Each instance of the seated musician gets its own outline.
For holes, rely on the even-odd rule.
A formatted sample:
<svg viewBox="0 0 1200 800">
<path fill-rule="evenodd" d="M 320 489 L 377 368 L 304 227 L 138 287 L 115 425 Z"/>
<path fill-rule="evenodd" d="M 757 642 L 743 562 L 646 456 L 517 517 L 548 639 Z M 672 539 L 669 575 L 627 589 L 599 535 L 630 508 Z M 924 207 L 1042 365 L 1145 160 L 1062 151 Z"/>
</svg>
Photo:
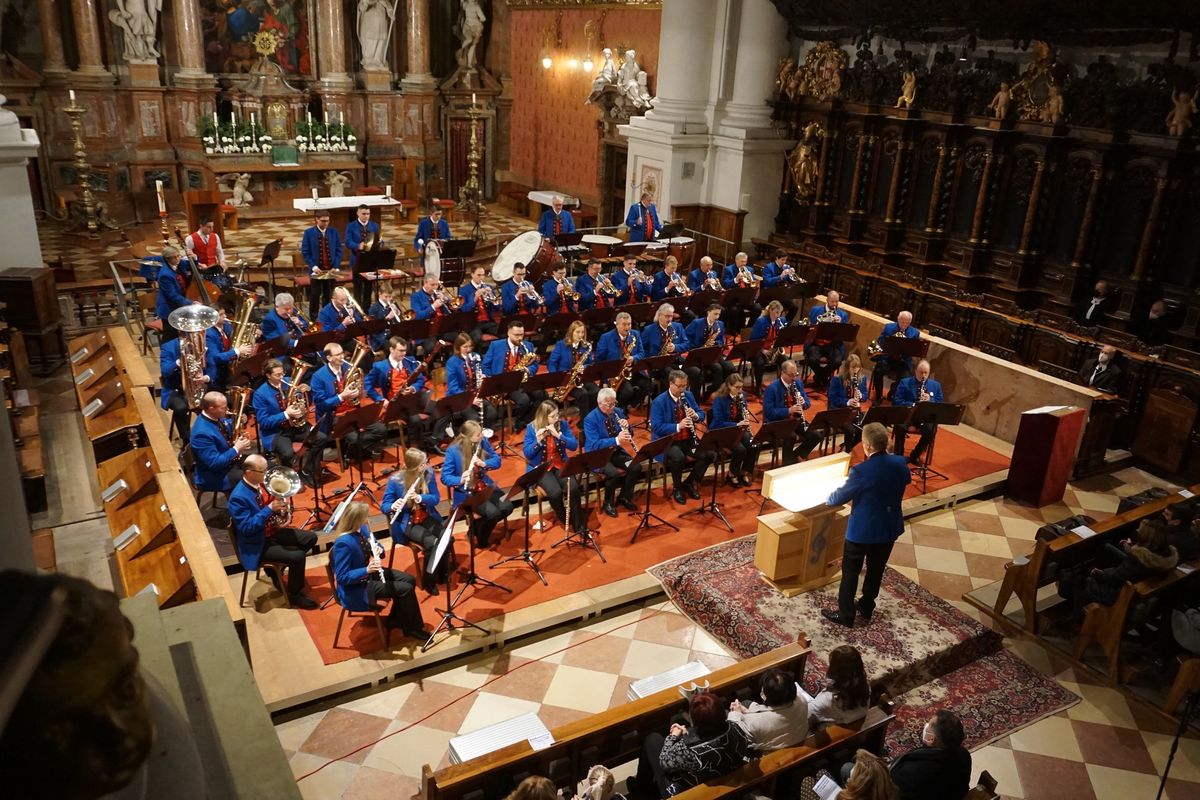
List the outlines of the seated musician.
<svg viewBox="0 0 1200 800">
<path fill-rule="evenodd" d="M 181 264 L 181 254 L 177 248 L 169 245 L 163 248 L 160 260 L 163 265 L 157 273 L 156 317 L 163 322 L 162 342 L 175 338 L 179 332 L 168 323 L 170 313 L 176 309 L 190 305 L 194 302 L 186 296 L 186 292 L 191 283 L 192 278 L 187 266 Z"/>
<path fill-rule="evenodd" d="M 632 321 L 629 313 L 621 312 L 616 315 L 614 322 L 614 330 L 604 333 L 598 341 L 595 360 L 599 362 L 615 360 L 623 360 L 626 364 L 624 372 L 615 380 L 618 404 L 626 408 L 638 404 L 647 397 L 651 383 L 649 377 L 642 373 L 633 371 L 633 364 L 644 357 L 640 335 L 632 330 Z"/>
<path fill-rule="evenodd" d="M 458 296 L 463 299 L 462 310 L 475 310 L 477 322 L 469 333 L 475 346 L 479 350 L 484 335 L 498 336 L 499 330 L 496 319 L 502 308 L 502 301 L 498 290 L 485 282 L 486 270 L 481 266 L 474 266 L 470 274 L 470 280 L 459 288 Z"/>
<path fill-rule="evenodd" d="M 1104 345 L 1096 357 L 1086 360 L 1077 374 L 1077 378 L 1080 383 L 1097 391 L 1115 394 L 1119 391 L 1121 374 L 1121 370 L 1116 364 L 1118 353 L 1116 348 L 1112 345 Z"/>
<path fill-rule="evenodd" d="M 223 391 L 229 384 L 233 362 L 240 358 L 246 358 L 253 354 L 255 347 L 251 344 L 244 344 L 235 349 L 232 342 L 233 326 L 229 316 L 236 313 L 236 303 L 226 293 L 217 299 L 215 306 L 219 314 L 217 324 L 205 330 L 206 348 L 206 360 L 210 352 L 216 367 L 216 380 L 210 384 L 210 388 Z"/>
<path fill-rule="evenodd" d="M 712 258 L 708 256 L 702 256 L 697 267 L 688 274 L 688 286 L 693 292 L 703 290 L 722 291 L 724 287 L 720 276 L 714 265 Z"/>
<path fill-rule="evenodd" d="M 295 469 L 297 457 L 294 451 L 294 444 L 303 442 L 308 449 L 300 475 L 311 486 L 319 481 L 321 455 L 330 438 L 326 434 L 312 429 L 308 421 L 308 386 L 304 384 L 293 386 L 285 377 L 284 366 L 280 360 L 272 358 L 264 362 L 263 369 L 265 380 L 254 392 L 251 399 L 257 426 L 264 450 L 274 453 L 280 464 Z"/>
<path fill-rule="evenodd" d="M 547 311 L 551 314 L 564 313 L 574 313 L 578 310 L 574 287 L 566 280 L 566 267 L 564 263 L 560 262 L 555 264 L 548 278 L 543 282 L 543 294 Z"/>
<path fill-rule="evenodd" d="M 682 306 L 682 301 L 686 300 L 692 292 L 687 283 L 687 277 L 678 269 L 678 259 L 674 256 L 668 255 L 664 262 L 664 268 L 653 275 L 651 289 L 651 299 L 656 302 L 667 301 L 675 303 L 679 308 L 678 314 L 682 325 L 687 326 L 696 318 L 695 314 Z"/>
<path fill-rule="evenodd" d="M 753 443 L 753 437 L 750 428 L 750 414 L 747 403 L 747 396 L 743 389 L 743 378 L 735 373 L 728 376 L 713 400 L 709 429 L 714 430 L 727 427 L 737 426 L 743 428 L 743 433 L 731 451 L 726 482 L 732 486 L 749 486 L 753 480 L 761 446 Z"/>
<path fill-rule="evenodd" d="M 433 204 L 430 209 L 429 215 L 420 220 L 414 239 L 414 248 L 424 263 L 425 250 L 426 244 L 432 240 L 448 240 L 452 238 L 448 222 L 442 218 L 442 207 Z"/>
<path fill-rule="evenodd" d="M 588 261 L 585 274 L 580 276 L 575 283 L 575 287 L 580 296 L 578 307 L 580 311 L 585 311 L 595 308 L 613 307 L 617 293 L 610 280 L 602 274 L 602 262 L 594 257 Z"/>
<path fill-rule="evenodd" d="M 357 408 L 363 395 L 364 375 L 355 381 L 350 380 L 350 367 L 341 344 L 332 341 L 323 348 L 327 364 L 316 370 L 311 379 L 311 384 L 319 430 L 328 434 L 332 432 L 335 418 Z M 372 450 L 386 438 L 386 427 L 378 420 L 360 431 L 352 430 L 345 434 L 343 441 L 343 454 L 365 460 L 370 457 Z"/>
<path fill-rule="evenodd" d="M 750 340 L 763 342 L 762 349 L 752 357 L 753 373 L 756 387 L 761 393 L 765 374 L 768 368 L 775 369 L 780 360 L 785 357 L 782 348 L 776 346 L 776 340 L 779 334 L 789 324 L 783 314 L 784 308 L 781 302 L 774 301 L 769 302 L 764 313 L 756 319 L 750 334 Z"/>
<path fill-rule="evenodd" d="M 160 350 L 161 396 L 161 407 L 172 412 L 172 419 L 171 423 L 179 434 L 182 446 L 186 446 L 190 439 L 190 410 L 187 398 L 182 391 L 182 374 L 179 349 L 180 340 L 176 338 L 162 343 Z M 216 366 L 210 350 L 206 347 L 204 374 L 200 377 L 207 387 L 216 381 Z"/>
<path fill-rule="evenodd" d="M 543 299 L 538 293 L 536 287 L 526 279 L 526 266 L 518 262 L 514 265 L 512 278 L 501 285 L 502 306 L 504 315 L 509 316 L 519 314 L 535 313 L 543 308 Z"/>
<path fill-rule="evenodd" d="M 369 206 L 360 204 L 356 211 L 356 219 L 349 222 L 345 231 L 345 245 L 349 253 L 349 263 L 352 273 L 355 296 L 361 306 L 366 306 L 370 293 L 368 282 L 361 276 L 358 263 L 360 255 L 371 250 L 379 244 L 381 229 L 378 223 L 371 221 L 371 210 Z"/>
<path fill-rule="evenodd" d="M 610 517 L 616 517 L 617 513 L 613 503 L 615 495 L 619 505 L 633 512 L 639 511 L 632 499 L 642 472 L 642 463 L 634 462 L 631 453 L 637 453 L 630 425 L 623 411 L 617 408 L 617 394 L 612 388 L 601 388 L 597 397 L 597 406 L 583 420 L 583 432 L 585 441 L 584 452 L 590 452 L 611 447 L 617 448 L 604 468 L 605 474 L 603 512 Z M 616 492 L 619 483 L 621 487 L 620 494 Z"/>
<path fill-rule="evenodd" d="M 456 438 L 447 450 L 441 473 L 442 483 L 452 489 L 452 504 L 455 509 L 470 495 L 485 495 L 487 499 L 475 509 L 476 518 L 471 527 L 475 537 L 475 545 L 487 548 L 496 525 L 512 513 L 514 507 L 488 473 L 501 467 L 501 458 L 483 436 L 483 428 L 475 421 L 466 421 L 462 425 Z"/>
<path fill-rule="evenodd" d="M 415 319 L 423 320 L 451 313 L 451 298 L 443 291 L 441 283 L 437 276 L 425 275 L 422 284 L 422 288 L 412 293 L 409 300 Z"/>
<path fill-rule="evenodd" d="M 638 203 L 631 206 L 624 221 L 628 231 L 628 239 L 630 243 L 655 241 L 662 228 L 655 205 L 652 201 L 653 197 L 649 192 L 643 192 Z"/>
<path fill-rule="evenodd" d="M 713 303 L 708 306 L 704 317 L 695 319 L 686 327 L 689 349 L 717 346 L 723 348 L 725 344 L 725 325 L 720 319 L 723 309 L 720 304 Z M 721 359 L 704 367 L 706 389 L 701 395 L 702 399 L 719 389 L 729 375 L 737 371 L 737 367 L 723 357 Z"/>
<path fill-rule="evenodd" d="M 646 302 L 650 300 L 652 287 L 651 283 L 637 267 L 637 259 L 630 254 L 624 257 L 622 268 L 614 272 L 611 279 L 613 286 L 619 291 L 614 304 L 620 306 L 636 303 Z"/>
<path fill-rule="evenodd" d="M 821 386 L 828 382 L 830 374 L 836 373 L 845 357 L 845 343 L 820 340 L 813 338 L 805 347 L 806 362 L 813 371 L 814 386 Z M 829 290 L 826 303 L 817 305 L 810 309 L 808 316 L 809 325 L 815 328 L 821 322 L 849 323 L 849 313 L 839 307 L 840 295 L 834 290 Z"/>
<path fill-rule="evenodd" d="M 941 384 L 930 376 L 930 363 L 926 360 L 920 360 L 914 369 L 913 374 L 901 380 L 896 387 L 893 404 L 897 406 L 914 406 L 919 403 L 929 402 L 942 403 L 944 399 Z M 936 424 L 926 423 L 919 426 L 920 439 L 908 459 L 910 463 L 917 464 L 931 444 L 936 433 Z M 909 426 L 896 426 L 894 430 L 895 438 L 894 451 L 895 455 L 904 455 L 904 445 Z"/>
<path fill-rule="evenodd" d="M 548 362 L 548 372 L 565 372 L 574 370 L 576 374 L 571 391 L 560 398 L 558 402 L 563 403 L 573 398 L 579 410 L 580 418 L 586 417 L 596 404 L 596 396 L 600 390 L 596 382 L 582 382 L 578 379 L 584 369 L 595 361 L 595 353 L 592 344 L 587 341 L 587 328 L 581 320 L 575 320 L 568 327 L 563 339 L 556 343 Z"/>
<path fill-rule="evenodd" d="M 381 505 L 382 510 L 390 521 L 390 532 L 393 542 L 398 545 L 412 542 L 422 546 L 426 567 L 420 575 L 422 586 L 428 594 L 437 594 L 438 576 L 444 583 L 451 571 L 450 565 L 451 555 L 447 553 L 435 576 L 429 573 L 428 567 L 445 524 L 438 508 L 441 497 L 436 478 L 425 453 L 416 448 L 408 448 L 404 455 L 404 468 L 396 471 L 389 477 Z M 403 501 L 402 508 L 396 505 Z"/>
<path fill-rule="evenodd" d="M 777 250 L 772 259 L 763 266 L 762 279 L 763 277 L 762 287 L 767 288 L 778 286 L 793 286 L 802 281 L 796 273 L 794 268 L 787 263 L 787 253 L 782 250 Z M 791 300 L 782 300 L 785 310 L 784 318 L 790 321 L 794 320 L 799 309 L 797 303 Z"/>
<path fill-rule="evenodd" d="M 553 196 L 551 207 L 544 211 L 539 219 L 538 232 L 544 237 L 553 238 L 563 234 L 569 234 L 577 231 L 572 213 L 564 211 L 564 199 L 559 196 Z"/>
<path fill-rule="evenodd" d="M 508 321 L 506 338 L 493 341 L 483 360 L 482 367 L 484 376 L 494 376 L 503 373 L 523 369 L 531 376 L 537 373 L 539 366 L 536 353 L 532 344 L 524 340 L 525 324 L 520 319 Z M 531 394 L 519 388 L 507 396 L 513 402 L 512 411 L 514 431 L 522 430 L 532 419 L 535 403 L 545 399 L 543 391 L 538 391 Z"/>
<path fill-rule="evenodd" d="M 568 422 L 560 418 L 560 410 L 555 402 L 547 400 L 538 405 L 533 421 L 526 427 L 523 450 L 528 472 L 546 463 L 551 465 L 539 482 L 548 500 L 564 529 L 577 532 L 585 531 L 587 527 L 580 514 L 580 486 L 575 477 L 564 479 L 561 471 L 571 452 L 579 449 L 579 443 Z M 569 509 L 564 499 L 564 493 L 569 494 Z"/>
<path fill-rule="evenodd" d="M 241 460 L 251 449 L 254 441 L 242 431 L 235 438 L 233 422 L 229 417 L 228 399 L 221 392 L 209 391 L 202 396 L 199 412 L 193 424 L 190 439 L 190 445 L 194 460 L 194 485 L 200 491 L 227 491 L 242 477 Z"/>
<path fill-rule="evenodd" d="M 675 307 L 668 303 L 663 303 L 656 311 L 655 320 L 644 327 L 642 331 L 642 344 L 644 357 L 674 355 L 675 359 L 664 368 L 663 379 L 665 380 L 669 371 L 675 369 L 683 371 L 687 375 L 692 394 L 700 395 L 702 373 L 699 367 L 692 366 L 684 368 L 682 362 L 689 348 L 689 342 L 686 332 L 680 323 L 674 321 Z"/>
<path fill-rule="evenodd" d="M 348 326 L 363 321 L 363 315 L 352 305 L 350 291 L 340 286 L 333 289 L 330 302 L 319 311 L 318 320 L 322 331 L 343 330 Z"/>
<path fill-rule="evenodd" d="M 384 282 L 379 284 L 378 298 L 367 310 L 367 316 L 371 319 L 381 319 L 391 323 L 400 322 L 403 318 L 403 310 L 396 301 L 396 296 L 390 284 Z M 389 334 L 386 329 L 370 336 L 369 341 L 372 350 L 378 351 L 386 347 Z"/>
<path fill-rule="evenodd" d="M 262 338 L 263 342 L 276 340 L 286 337 L 289 349 L 295 346 L 299 338 L 308 333 L 309 323 L 297 312 L 293 295 L 285 292 L 281 292 L 275 295 L 274 307 L 264 315 L 261 325 Z"/>
<path fill-rule="evenodd" d="M 810 429 L 804 418 L 804 411 L 810 407 L 811 403 L 799 379 L 799 366 L 789 358 L 781 364 L 778 377 L 765 391 L 763 397 L 763 416 L 765 422 L 772 422 L 791 418 L 802 421 L 796 432 L 781 440 L 784 465 L 789 465 L 805 459 L 821 441 L 820 434 Z"/>
<path fill-rule="evenodd" d="M 909 356 L 894 359 L 884 354 L 874 356 L 875 363 L 872 373 L 872 382 L 875 404 L 882 403 L 884 378 L 891 376 L 896 382 L 912 373 L 912 360 Z M 899 313 L 895 322 L 886 323 L 877 341 L 881 348 L 885 340 L 892 337 L 913 339 L 920 337 L 920 331 L 912 324 L 912 313 L 906 310 Z M 894 383 L 888 398 L 892 401 L 896 387 Z"/>
<path fill-rule="evenodd" d="M 863 418 L 865 417 L 865 403 L 870 399 L 869 379 L 861 367 L 861 360 L 857 354 L 852 354 L 840 364 L 839 372 L 830 381 L 827 397 L 830 410 L 850 407 L 859 410 L 855 420 L 843 427 L 844 440 L 843 449 L 847 453 L 851 452 L 861 439 Z"/>
<path fill-rule="evenodd" d="M 286 564 L 287 578 L 286 591 L 289 603 L 294 608 L 308 610 L 316 609 L 319 605 L 304 593 L 306 555 L 316 547 L 318 536 L 313 532 L 291 527 L 290 520 L 283 518 L 290 505 L 286 499 L 270 495 L 263 484 L 267 463 L 265 457 L 256 454 L 246 457 L 244 474 L 240 477 L 229 496 L 228 505 L 234 542 L 243 568 L 254 572 L 262 561 Z"/>
<path fill-rule="evenodd" d="M 753 265 L 749 261 L 747 253 L 741 251 L 735 255 L 734 262 L 725 267 L 722 276 L 722 284 L 727 289 L 741 289 L 761 286 L 762 278 L 755 274 Z M 730 324 L 733 330 L 738 333 L 762 312 L 762 306 L 752 300 L 744 303 L 737 303 L 726 306 L 730 312 Z"/>
<path fill-rule="evenodd" d="M 686 373 L 673 369 L 668 376 L 668 389 L 656 397 L 651 404 L 650 415 L 652 438 L 672 437 L 674 441 L 663 456 L 659 456 L 656 460 L 663 462 L 673 478 L 673 498 L 676 503 L 686 504 L 685 493 L 695 499 L 701 499 L 698 484 L 715 458 L 713 450 L 698 451 L 699 435 L 696 425 L 705 421 L 706 415 L 687 387 L 688 379 Z M 692 469 L 686 481 L 682 476 L 684 467 L 689 459 L 693 459 Z"/>
<path fill-rule="evenodd" d="M 223 270 L 227 268 L 227 264 L 220 237 L 214 230 L 214 222 L 210 216 L 200 216 L 198 229 L 185 238 L 184 243 L 187 253 L 191 255 L 203 271 L 212 268 Z"/>
<path fill-rule="evenodd" d="M 378 542 L 373 540 L 368 522 L 369 506 L 363 502 L 352 502 L 337 525 L 341 534 L 334 542 L 330 555 L 338 601 L 348 611 L 366 611 L 374 608 L 378 600 L 391 598 L 389 612 L 383 623 L 389 630 L 400 629 L 405 636 L 421 640 L 427 640 L 431 632 L 425 629 L 416 595 L 414 578 L 407 574 L 384 566 L 382 562 L 385 550 Z"/>
<path fill-rule="evenodd" d="M 301 252 L 309 274 L 310 280 L 308 296 L 309 300 L 309 317 L 317 318 L 323 303 L 328 303 L 336 277 L 340 273 L 343 251 L 342 243 L 338 230 L 330 225 L 330 212 L 325 210 L 315 212 L 315 225 L 305 230 L 301 244 Z"/>
<path fill-rule="evenodd" d="M 365 387 L 368 396 L 386 411 L 391 402 L 402 396 L 411 396 L 417 399 L 405 421 L 405 437 L 408 442 L 421 442 L 421 447 L 435 453 L 438 447 L 437 441 L 433 438 L 429 423 L 436 411 L 431 391 L 427 389 L 427 376 L 420 361 L 408 355 L 409 343 L 401 337 L 393 336 L 388 341 L 388 357 L 375 362 L 367 373 Z M 422 414 L 426 415 L 426 420 L 422 421 Z"/>
</svg>

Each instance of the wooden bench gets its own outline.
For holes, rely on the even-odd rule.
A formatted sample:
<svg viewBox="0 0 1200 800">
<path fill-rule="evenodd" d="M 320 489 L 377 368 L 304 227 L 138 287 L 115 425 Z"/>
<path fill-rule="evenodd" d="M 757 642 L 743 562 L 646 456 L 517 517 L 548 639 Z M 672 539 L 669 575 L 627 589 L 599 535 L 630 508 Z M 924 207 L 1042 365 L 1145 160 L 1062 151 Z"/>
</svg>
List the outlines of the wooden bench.
<svg viewBox="0 0 1200 800">
<path fill-rule="evenodd" d="M 1097 534 L 1086 538 L 1071 533 L 1048 542 L 1038 541 L 1032 553 L 1005 565 L 1005 571 L 1000 590 L 993 608 L 996 618 L 1003 618 L 1007 602 L 1015 595 L 1022 607 L 1024 616 L 1024 628 L 1036 635 L 1038 622 L 1037 595 L 1039 588 L 1052 582 L 1051 565 L 1062 567 L 1082 562 L 1094 557 L 1107 542 L 1114 542 L 1143 519 L 1157 514 L 1169 505 L 1189 499 L 1177 493 L 1150 502 L 1090 526 Z M 1200 485 L 1191 487 L 1191 492 L 1200 492 Z"/>
<path fill-rule="evenodd" d="M 520 742 L 475 759 L 435 771 L 428 765 L 423 766 L 419 800 L 501 800 L 527 775 L 543 775 L 561 786 L 571 785 L 597 763 L 613 766 L 635 759 L 640 751 L 642 740 L 648 733 L 666 731 L 673 715 L 686 710 L 687 703 L 674 686 L 649 696 L 556 728 L 551 732 L 555 742 L 546 749 L 534 751 L 527 742 Z M 757 692 L 760 676 L 766 669 L 777 668 L 788 671 L 800 682 L 809 650 L 805 642 L 785 646 L 716 671 L 707 676 L 712 691 L 724 696 L 733 695 L 743 688 Z"/>
</svg>

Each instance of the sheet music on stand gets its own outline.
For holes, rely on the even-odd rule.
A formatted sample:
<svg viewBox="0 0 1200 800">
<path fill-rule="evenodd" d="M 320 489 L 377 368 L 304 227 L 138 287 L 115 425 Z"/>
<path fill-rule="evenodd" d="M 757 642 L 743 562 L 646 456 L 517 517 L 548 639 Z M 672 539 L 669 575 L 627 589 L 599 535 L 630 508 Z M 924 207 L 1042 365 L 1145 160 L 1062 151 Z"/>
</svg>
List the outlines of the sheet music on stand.
<svg viewBox="0 0 1200 800">
<path fill-rule="evenodd" d="M 471 759 L 479 757 L 516 743 L 528 740 L 534 749 L 545 749 L 545 737 L 550 736 L 550 732 L 535 712 L 528 712 L 453 738 L 449 744 L 449 756 L 452 764 L 460 764 Z"/>
</svg>

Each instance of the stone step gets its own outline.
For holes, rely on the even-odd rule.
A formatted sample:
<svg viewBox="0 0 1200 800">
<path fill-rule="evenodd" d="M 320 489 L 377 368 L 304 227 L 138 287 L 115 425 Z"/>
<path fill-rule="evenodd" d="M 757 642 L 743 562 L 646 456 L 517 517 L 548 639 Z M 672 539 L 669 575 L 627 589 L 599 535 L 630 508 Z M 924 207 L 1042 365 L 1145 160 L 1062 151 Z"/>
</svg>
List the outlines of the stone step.
<svg viewBox="0 0 1200 800">
<path fill-rule="evenodd" d="M 164 690 L 180 714 L 185 714 L 183 694 L 175 668 L 171 649 L 156 598 L 152 593 L 134 595 L 120 601 L 122 612 L 134 626 L 134 644 L 139 653 L 139 661 L 143 672 L 152 675 Z"/>
</svg>

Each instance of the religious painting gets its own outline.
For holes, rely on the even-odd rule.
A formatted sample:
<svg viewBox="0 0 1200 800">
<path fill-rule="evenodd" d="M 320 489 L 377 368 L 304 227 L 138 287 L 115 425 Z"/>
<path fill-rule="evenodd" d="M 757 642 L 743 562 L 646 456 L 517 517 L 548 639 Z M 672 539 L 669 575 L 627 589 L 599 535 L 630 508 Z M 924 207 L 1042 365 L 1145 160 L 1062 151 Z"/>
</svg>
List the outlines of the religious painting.
<svg viewBox="0 0 1200 800">
<path fill-rule="evenodd" d="M 288 123 L 289 117 L 288 107 L 285 103 L 277 101 L 268 105 L 266 111 L 266 124 L 268 132 L 274 140 L 285 140 L 289 138 L 289 127 Z"/>
<path fill-rule="evenodd" d="M 662 180 L 662 168 L 658 166 L 649 166 L 645 164 L 641 164 L 639 177 L 635 191 L 635 196 L 639 196 L 643 193 L 649 193 L 654 199 L 656 203 L 659 198 L 659 192 Z"/>
<path fill-rule="evenodd" d="M 314 35 L 309 0 L 200 0 L 202 33 L 205 47 L 205 66 L 209 73 L 230 74 L 251 72 L 259 57 L 256 47 L 256 36 L 260 45 L 268 41 L 267 37 L 259 37 L 260 32 L 273 34 L 274 51 L 266 57 L 278 65 L 289 75 L 313 75 L 312 50 Z"/>
</svg>

